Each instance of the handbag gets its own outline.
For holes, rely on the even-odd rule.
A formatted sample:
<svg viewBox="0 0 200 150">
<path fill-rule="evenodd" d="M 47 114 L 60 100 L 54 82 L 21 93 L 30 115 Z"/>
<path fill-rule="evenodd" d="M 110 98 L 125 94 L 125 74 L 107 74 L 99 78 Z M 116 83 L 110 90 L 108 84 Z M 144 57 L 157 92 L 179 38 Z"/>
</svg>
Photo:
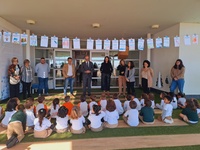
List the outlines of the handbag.
<svg viewBox="0 0 200 150">
<path fill-rule="evenodd" d="M 15 77 L 10 76 L 10 81 L 9 79 L 10 84 L 15 85 L 19 83 L 21 81 L 14 78 Z"/>
</svg>

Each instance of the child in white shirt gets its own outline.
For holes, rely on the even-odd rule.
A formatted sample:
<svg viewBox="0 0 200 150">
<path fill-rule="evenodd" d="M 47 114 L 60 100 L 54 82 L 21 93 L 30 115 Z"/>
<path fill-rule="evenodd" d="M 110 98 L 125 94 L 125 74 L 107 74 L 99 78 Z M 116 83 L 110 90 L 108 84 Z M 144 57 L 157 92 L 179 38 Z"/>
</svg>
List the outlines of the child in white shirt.
<svg viewBox="0 0 200 150">
<path fill-rule="evenodd" d="M 32 101 L 31 101 L 28 99 L 27 99 L 24 105 L 25 106 L 26 120 L 26 126 L 27 126 L 26 130 L 29 131 L 30 131 L 34 128 L 34 124 L 35 116 L 33 112 L 33 105 Z"/>
<path fill-rule="evenodd" d="M 132 99 L 131 100 L 136 102 L 137 105 L 136 108 L 139 112 L 141 109 L 141 104 L 138 98 L 135 98 L 135 95 L 132 95 Z"/>
<path fill-rule="evenodd" d="M 68 110 L 65 106 L 61 106 L 58 110 L 58 112 L 56 118 L 56 124 L 55 128 L 57 133 L 63 133 L 67 131 L 68 129 L 68 117 L 67 113 L 68 115 Z"/>
<path fill-rule="evenodd" d="M 167 94 L 164 92 L 160 93 L 160 95 L 161 100 L 160 104 L 156 103 L 156 106 L 157 108 L 162 110 L 164 106 L 165 102 L 164 104 L 164 98 Z"/>
<path fill-rule="evenodd" d="M 57 116 L 58 110 L 60 107 L 59 102 L 61 101 L 57 98 L 56 97 L 53 101 L 53 103 L 50 108 L 50 114 L 51 118 L 56 118 Z"/>
<path fill-rule="evenodd" d="M 172 98 L 169 96 L 165 96 L 164 98 L 164 102 L 165 104 L 162 111 L 161 118 L 162 119 L 158 118 L 160 120 L 161 120 L 166 123 L 171 124 L 173 123 L 172 115 L 173 111 L 173 106 L 171 104 Z"/>
<path fill-rule="evenodd" d="M 178 104 L 179 108 L 184 108 L 186 103 L 186 99 L 184 94 L 180 93 L 178 93 L 177 96 L 178 100 Z"/>
<path fill-rule="evenodd" d="M 141 107 L 144 107 L 145 106 L 144 101 L 145 103 L 145 99 L 149 99 L 148 95 L 146 93 L 142 93 L 140 103 L 141 103 Z"/>
<path fill-rule="evenodd" d="M 89 110 L 92 110 L 93 106 L 94 105 L 98 105 L 96 101 L 96 96 L 95 95 L 91 95 L 90 97 Z"/>
<path fill-rule="evenodd" d="M 169 95 L 172 99 L 171 104 L 173 107 L 173 109 L 177 109 L 178 105 L 177 99 L 174 93 L 173 92 L 169 92 Z"/>
<path fill-rule="evenodd" d="M 101 110 L 104 111 L 106 111 L 106 108 L 107 102 L 105 93 L 102 93 L 100 98 L 99 105 L 101 106 Z"/>
<path fill-rule="evenodd" d="M 43 108 L 39 110 L 38 113 L 38 119 L 37 117 L 34 121 L 34 137 L 37 138 L 46 138 L 50 136 L 52 132 L 53 131 L 51 127 L 51 124 L 50 119 L 49 121 L 46 117 L 45 119 L 46 113 L 47 115 L 46 109 Z"/>
<path fill-rule="evenodd" d="M 104 127 L 109 128 L 116 128 L 118 126 L 118 122 L 119 116 L 118 111 L 117 113 L 115 102 L 112 100 L 108 100 L 107 103 L 105 114 L 104 121 L 105 119 L 104 126 Z"/>
<path fill-rule="evenodd" d="M 89 128 L 92 130 L 90 131 L 97 132 L 102 131 L 103 129 L 103 125 L 102 120 L 104 116 L 105 118 L 105 114 L 104 111 L 101 111 L 101 106 L 95 105 L 93 105 L 93 108 L 88 118 L 88 119 L 90 123 Z"/>
<path fill-rule="evenodd" d="M 124 102 L 124 106 L 123 106 L 125 113 L 126 111 L 131 109 L 129 104 L 131 100 L 132 96 L 132 94 L 131 96 L 130 94 L 126 96 L 126 101 Z"/>
<path fill-rule="evenodd" d="M 38 115 L 38 111 L 43 108 L 44 109 L 45 109 L 47 113 L 48 111 L 47 105 L 43 102 L 45 101 L 45 97 L 43 96 L 39 96 L 38 99 L 38 105 L 35 107 L 36 111 L 35 109 L 36 114 L 36 118 Z"/>
<path fill-rule="evenodd" d="M 82 114 L 81 115 L 80 108 L 78 106 L 74 106 L 71 111 L 70 120 L 70 125 L 71 125 L 70 129 L 71 133 L 76 134 L 82 134 L 86 132 L 86 130 L 83 124 L 85 123 L 85 119 Z"/>
<path fill-rule="evenodd" d="M 125 122 L 125 123 L 129 124 L 128 125 L 133 127 L 134 126 L 138 126 L 139 124 L 139 120 L 138 116 L 139 118 L 139 113 L 137 109 L 136 110 L 137 104 L 135 101 L 131 101 L 130 103 L 130 107 L 131 109 L 126 111 L 124 115 L 123 114 L 123 118 Z"/>
<path fill-rule="evenodd" d="M 88 114 L 88 104 L 87 104 L 85 95 L 81 95 L 80 97 L 80 101 L 82 102 L 78 103 L 78 105 L 80 108 L 81 113 L 85 118 Z"/>
<path fill-rule="evenodd" d="M 152 104 L 151 106 L 154 110 L 155 106 L 155 100 L 154 102 L 155 97 L 153 93 L 149 93 L 148 97 L 149 95 L 149 100 L 151 100 Z"/>
<path fill-rule="evenodd" d="M 114 94 L 113 95 L 113 102 L 114 100 L 116 107 L 117 112 L 118 110 L 119 115 L 123 114 L 124 111 L 122 105 L 121 101 L 118 99 L 118 94 L 116 93 Z"/>
</svg>

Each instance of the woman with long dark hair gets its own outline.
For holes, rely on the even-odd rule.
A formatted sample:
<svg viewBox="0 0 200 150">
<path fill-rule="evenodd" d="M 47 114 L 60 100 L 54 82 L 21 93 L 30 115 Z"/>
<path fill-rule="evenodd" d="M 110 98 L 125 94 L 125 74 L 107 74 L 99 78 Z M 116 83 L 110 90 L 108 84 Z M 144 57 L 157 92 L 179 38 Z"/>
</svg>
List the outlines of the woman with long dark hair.
<svg viewBox="0 0 200 150">
<path fill-rule="evenodd" d="M 127 87 L 127 94 L 129 94 L 134 95 L 135 93 L 134 85 L 135 81 L 135 77 L 134 73 L 135 75 L 135 70 L 133 61 L 129 61 L 125 71 L 125 75 Z"/>
<path fill-rule="evenodd" d="M 101 73 L 101 87 L 102 91 L 107 92 L 108 96 L 109 95 L 110 87 L 110 81 L 111 75 L 113 71 L 113 68 L 111 64 L 110 59 L 107 55 L 104 59 L 104 61 L 101 65 L 100 69 Z"/>
<path fill-rule="evenodd" d="M 183 94 L 184 81 L 185 67 L 183 64 L 182 60 L 181 59 L 177 59 L 174 66 L 172 67 L 171 72 L 172 82 L 170 88 L 170 92 L 174 92 L 174 91 L 177 87 L 178 85 L 178 88 L 181 94 L 182 92 Z"/>
</svg>

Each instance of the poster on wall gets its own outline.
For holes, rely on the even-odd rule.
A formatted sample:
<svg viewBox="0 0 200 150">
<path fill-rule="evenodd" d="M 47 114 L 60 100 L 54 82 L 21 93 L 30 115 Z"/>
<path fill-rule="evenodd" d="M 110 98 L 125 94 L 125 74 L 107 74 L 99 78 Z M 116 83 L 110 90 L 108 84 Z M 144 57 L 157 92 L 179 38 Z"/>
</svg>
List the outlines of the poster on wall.
<svg viewBox="0 0 200 150">
<path fill-rule="evenodd" d="M 58 37 L 54 36 L 52 37 L 51 38 L 51 47 L 54 48 L 58 48 Z"/>
<path fill-rule="evenodd" d="M 69 38 L 65 37 L 66 38 L 62 38 L 62 48 L 70 49 L 69 48 Z"/>
<path fill-rule="evenodd" d="M 30 46 L 37 46 L 37 35 L 32 34 L 30 37 Z"/>
<path fill-rule="evenodd" d="M 170 46 L 170 37 L 166 36 L 164 37 L 163 38 L 164 43 L 163 41 L 163 47 L 165 48 L 169 48 Z"/>
<path fill-rule="evenodd" d="M 6 43 L 10 43 L 11 41 L 11 32 L 3 32 L 3 41 Z"/>
<path fill-rule="evenodd" d="M 156 47 L 157 49 L 162 48 L 162 38 L 158 38 L 160 37 L 156 38 Z"/>
<path fill-rule="evenodd" d="M 179 47 L 180 45 L 180 37 L 176 36 L 175 38 L 174 36 L 174 45 L 175 47 Z"/>
<path fill-rule="evenodd" d="M 126 40 L 125 39 L 121 39 L 119 43 L 119 51 L 126 51 Z"/>
<path fill-rule="evenodd" d="M 144 40 L 145 39 L 142 38 L 138 39 L 138 50 L 144 50 Z"/>
<path fill-rule="evenodd" d="M 21 45 L 26 45 L 28 40 L 28 35 L 24 33 L 22 34 L 21 35 Z"/>
<path fill-rule="evenodd" d="M 193 34 L 192 39 L 192 43 L 196 45 L 198 45 L 198 35 L 197 34 Z"/>
<path fill-rule="evenodd" d="M 41 36 L 40 46 L 43 47 L 48 47 L 48 36 L 44 35 L 45 36 Z"/>
<path fill-rule="evenodd" d="M 88 39 L 87 40 L 87 49 L 90 50 L 94 49 L 94 40 L 90 38 Z"/>
<path fill-rule="evenodd" d="M 108 39 L 104 40 L 104 50 L 110 50 L 110 41 L 111 40 Z"/>
<path fill-rule="evenodd" d="M 132 38 L 128 40 L 129 46 L 129 50 L 135 50 L 135 39 L 132 39 Z"/>
<path fill-rule="evenodd" d="M 97 39 L 96 41 L 95 39 L 95 49 L 98 50 L 102 50 L 102 40 L 101 39 Z"/>
<path fill-rule="evenodd" d="M 73 48 L 76 49 L 80 49 L 80 39 L 76 37 L 77 38 L 73 39 Z"/>
<path fill-rule="evenodd" d="M 191 39 L 190 35 L 185 35 L 184 38 L 184 43 L 186 46 L 190 46 L 191 44 Z"/>
<path fill-rule="evenodd" d="M 116 39 L 112 40 L 112 50 L 118 50 L 119 48 L 119 41 L 115 38 Z"/>
<path fill-rule="evenodd" d="M 152 38 L 148 38 L 150 39 L 147 39 L 147 48 L 149 49 L 153 49 L 154 47 L 154 43 Z"/>
<path fill-rule="evenodd" d="M 12 36 L 12 43 L 16 44 L 20 44 L 20 34 L 18 33 L 13 33 Z"/>
</svg>

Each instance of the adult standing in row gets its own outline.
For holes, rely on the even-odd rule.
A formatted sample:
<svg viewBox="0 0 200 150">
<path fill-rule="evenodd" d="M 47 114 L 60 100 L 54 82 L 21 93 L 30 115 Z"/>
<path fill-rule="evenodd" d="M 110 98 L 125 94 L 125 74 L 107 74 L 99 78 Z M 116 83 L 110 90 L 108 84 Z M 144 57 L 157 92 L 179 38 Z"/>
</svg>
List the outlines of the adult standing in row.
<svg viewBox="0 0 200 150">
<path fill-rule="evenodd" d="M 181 59 L 177 59 L 174 66 L 172 67 L 171 72 L 172 82 L 170 88 L 170 92 L 173 92 L 174 94 L 174 91 L 177 87 L 177 85 L 180 92 L 181 93 L 183 93 L 184 83 L 185 81 L 184 80 L 185 68 Z"/>
<path fill-rule="evenodd" d="M 122 87 L 123 89 L 123 95 L 125 96 L 126 90 L 126 79 L 125 75 L 126 65 L 124 60 L 122 59 L 121 58 L 120 63 L 117 68 L 117 69 L 119 72 L 118 80 L 119 88 L 119 95 L 121 95 L 122 93 Z"/>
<path fill-rule="evenodd" d="M 81 65 L 81 69 L 83 80 L 83 95 L 86 95 L 86 86 L 88 89 L 88 96 L 92 95 L 91 94 L 91 82 L 94 69 L 93 63 L 91 62 L 89 57 L 87 54 L 85 57 L 85 63 L 84 61 Z"/>
<path fill-rule="evenodd" d="M 101 65 L 100 69 L 101 73 L 101 87 L 102 91 L 106 92 L 109 96 L 110 86 L 111 75 L 113 71 L 112 63 L 111 65 L 110 59 L 107 55 L 104 59 L 104 61 Z"/>
<path fill-rule="evenodd" d="M 23 99 L 26 99 L 27 97 L 31 97 L 30 90 L 31 92 L 31 83 L 33 80 L 33 71 L 31 66 L 30 65 L 30 61 L 27 59 L 25 59 L 24 62 L 24 64 L 21 68 L 22 75 L 21 76 L 21 80 L 23 87 Z"/>
<path fill-rule="evenodd" d="M 43 88 L 45 90 L 45 94 L 48 95 L 48 76 L 50 71 L 49 64 L 47 64 L 44 57 L 43 56 L 40 60 L 40 63 L 37 64 L 35 68 L 35 73 L 37 73 L 39 83 L 39 87 L 38 90 L 39 96 L 41 96 Z"/>
<path fill-rule="evenodd" d="M 64 91 L 64 95 L 66 96 L 68 84 L 69 84 L 70 88 L 70 92 L 72 96 L 73 94 L 73 86 L 75 75 L 75 67 L 73 63 L 72 65 L 72 58 L 70 57 L 68 57 L 68 63 L 66 64 L 64 64 L 63 69 L 63 77 L 65 78 Z"/>
<path fill-rule="evenodd" d="M 129 94 L 134 95 L 135 93 L 134 85 L 135 81 L 135 70 L 133 61 L 129 61 L 125 71 L 126 82 L 127 86 L 127 94 Z"/>
<path fill-rule="evenodd" d="M 153 74 L 154 76 L 153 70 L 154 69 L 150 68 L 150 62 L 148 60 L 144 60 L 143 63 L 143 69 L 142 67 L 141 72 L 142 84 L 143 92 L 149 94 L 150 92 L 150 88 L 152 87 L 153 83 Z"/>
<path fill-rule="evenodd" d="M 20 79 L 21 69 L 18 63 L 18 59 L 15 57 L 13 57 L 11 61 L 13 63 L 9 66 L 8 71 L 9 81 L 10 97 L 10 98 L 17 97 L 19 100 L 20 94 L 19 94 L 20 92 Z"/>
</svg>

